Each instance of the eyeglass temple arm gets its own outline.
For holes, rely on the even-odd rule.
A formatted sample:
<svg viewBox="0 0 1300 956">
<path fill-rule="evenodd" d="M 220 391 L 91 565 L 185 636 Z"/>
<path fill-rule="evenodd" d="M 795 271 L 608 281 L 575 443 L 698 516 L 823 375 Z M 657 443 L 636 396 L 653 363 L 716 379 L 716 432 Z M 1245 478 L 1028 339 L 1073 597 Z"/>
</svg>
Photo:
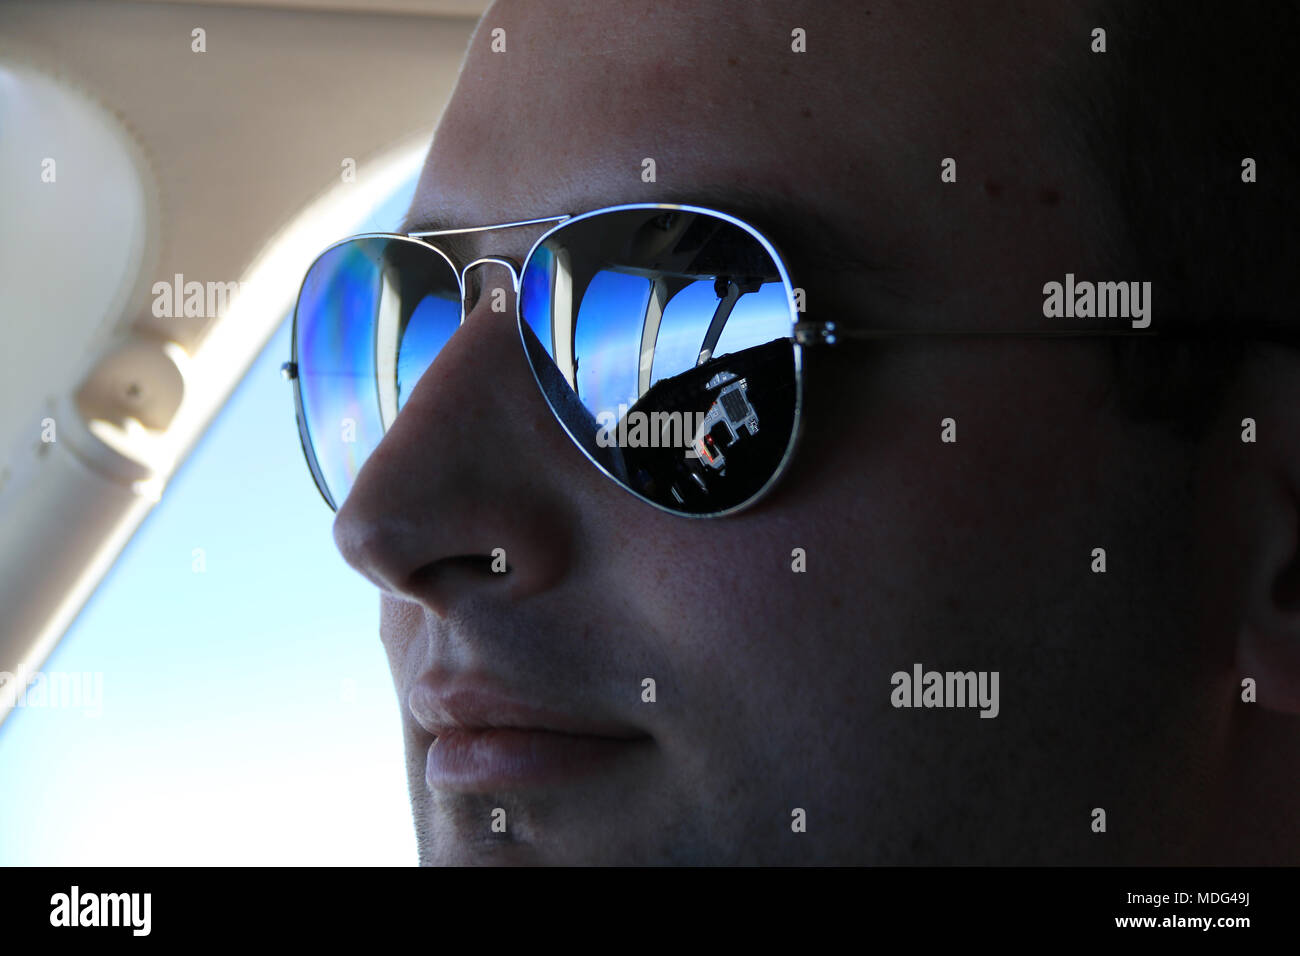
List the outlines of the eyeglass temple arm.
<svg viewBox="0 0 1300 956">
<path fill-rule="evenodd" d="M 833 322 L 798 322 L 794 328 L 795 341 L 801 345 L 835 345 L 843 341 L 867 341 L 911 337 L 943 337 L 948 336 L 1073 338 L 1096 337 L 1158 337 L 1212 340 L 1239 339 L 1263 340 L 1300 347 L 1300 330 L 1261 328 L 1244 329 L 1187 327 L 1161 329 L 934 329 L 843 329 Z"/>
</svg>

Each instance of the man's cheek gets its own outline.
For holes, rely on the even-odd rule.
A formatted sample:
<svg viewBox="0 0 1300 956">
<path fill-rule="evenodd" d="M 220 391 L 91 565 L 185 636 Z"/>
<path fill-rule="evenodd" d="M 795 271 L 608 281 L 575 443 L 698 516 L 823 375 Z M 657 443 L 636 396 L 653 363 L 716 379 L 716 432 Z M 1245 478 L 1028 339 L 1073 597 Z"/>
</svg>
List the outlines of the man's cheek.
<svg viewBox="0 0 1300 956">
<path fill-rule="evenodd" d="M 381 595 L 379 636 L 395 679 L 402 673 L 413 668 L 426 649 L 419 646 L 419 637 L 423 623 L 423 615 L 418 605 L 394 599 L 387 595 Z M 416 676 L 412 670 L 411 679 Z"/>
</svg>

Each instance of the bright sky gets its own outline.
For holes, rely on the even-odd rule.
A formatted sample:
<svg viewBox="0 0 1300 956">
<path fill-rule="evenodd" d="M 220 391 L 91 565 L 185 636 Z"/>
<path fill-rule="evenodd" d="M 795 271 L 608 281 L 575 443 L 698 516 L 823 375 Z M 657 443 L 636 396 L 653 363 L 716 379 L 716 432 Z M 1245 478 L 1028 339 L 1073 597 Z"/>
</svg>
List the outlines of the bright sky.
<svg viewBox="0 0 1300 956">
<path fill-rule="evenodd" d="M 103 673 L 100 708 L 16 708 L 0 727 L 0 865 L 413 865 L 417 860 L 405 779 L 398 706 L 378 636 L 378 593 L 341 560 L 331 538 L 332 513 L 319 497 L 299 448 L 290 384 L 281 379 L 278 366 L 289 356 L 289 326 L 286 320 L 42 670 L 69 673 Z M 396 228 L 414 187 L 414 176 L 356 232 Z M 202 548 L 206 571 L 195 573 L 195 549 Z"/>
</svg>

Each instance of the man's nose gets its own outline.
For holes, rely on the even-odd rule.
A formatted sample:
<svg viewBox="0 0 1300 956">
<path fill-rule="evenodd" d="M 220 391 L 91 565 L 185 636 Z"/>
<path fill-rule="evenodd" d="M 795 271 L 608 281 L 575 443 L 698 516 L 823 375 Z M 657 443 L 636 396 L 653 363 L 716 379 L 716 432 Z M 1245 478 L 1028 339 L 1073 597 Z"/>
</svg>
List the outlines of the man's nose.
<svg viewBox="0 0 1300 956">
<path fill-rule="evenodd" d="M 579 452 L 568 442 L 540 393 L 523 351 L 515 318 L 515 291 L 508 270 L 499 264 L 481 267 L 473 309 L 421 378 L 393 425 L 362 468 L 334 523 L 335 542 L 348 563 L 389 594 L 424 605 L 444 617 L 457 599 L 491 594 L 514 601 L 554 586 L 568 571 L 577 512 L 571 497 L 565 494 L 564 472 L 577 466 Z"/>
</svg>

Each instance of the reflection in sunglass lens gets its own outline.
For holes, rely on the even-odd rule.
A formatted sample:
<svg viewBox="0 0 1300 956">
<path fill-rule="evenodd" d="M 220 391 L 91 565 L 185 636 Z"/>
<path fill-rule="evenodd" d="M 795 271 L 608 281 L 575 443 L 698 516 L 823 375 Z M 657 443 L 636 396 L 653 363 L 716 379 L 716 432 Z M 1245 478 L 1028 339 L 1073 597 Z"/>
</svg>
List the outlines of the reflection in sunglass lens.
<svg viewBox="0 0 1300 956">
<path fill-rule="evenodd" d="M 711 515 L 738 507 L 763 491 L 777 474 L 791 444 L 799 399 L 797 358 L 791 334 L 795 319 L 789 282 L 765 242 L 745 227 L 716 214 L 683 209 L 635 208 L 600 213 L 564 224 L 534 250 L 521 275 L 520 306 L 524 343 L 538 381 L 567 430 L 603 469 L 632 491 L 672 511 Z"/>
<path fill-rule="evenodd" d="M 461 301 L 458 278 L 448 260 L 426 244 L 399 237 L 375 236 L 351 239 L 332 247 L 316 260 L 305 278 L 295 312 L 294 343 L 301 406 L 300 419 L 308 455 L 321 491 L 334 508 L 340 507 L 362 466 L 409 397 L 418 380 L 459 325 Z"/>
</svg>

